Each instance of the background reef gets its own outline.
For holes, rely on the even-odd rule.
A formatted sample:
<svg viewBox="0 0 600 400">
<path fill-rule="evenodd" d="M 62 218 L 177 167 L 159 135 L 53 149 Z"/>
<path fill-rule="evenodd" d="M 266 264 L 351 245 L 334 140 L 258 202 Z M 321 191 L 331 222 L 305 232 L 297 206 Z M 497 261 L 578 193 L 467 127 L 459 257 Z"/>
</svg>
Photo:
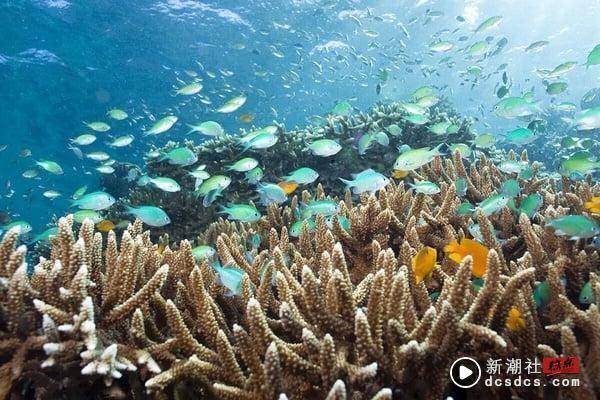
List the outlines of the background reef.
<svg viewBox="0 0 600 400">
<path fill-rule="evenodd" d="M 406 145 L 412 148 L 433 147 L 441 144 L 468 143 L 476 137 L 470 128 L 472 120 L 459 115 L 445 98 L 429 109 L 429 122 L 420 125 L 413 124 L 404 119 L 409 113 L 402 107 L 402 103 L 379 104 L 364 113 L 358 113 L 348 116 L 330 114 L 321 124 L 288 131 L 284 125 L 276 124 L 278 141 L 275 145 L 267 149 L 246 151 L 243 155 L 238 136 L 227 135 L 205 141 L 198 145 L 191 139 L 182 143 L 170 142 L 163 148 L 157 149 L 161 154 L 183 145 L 194 151 L 199 160 L 194 165 L 183 167 L 171 165 L 166 161 L 146 158 L 145 173 L 151 176 L 171 177 L 181 185 L 182 190 L 175 193 L 168 193 L 148 187 L 140 187 L 127 177 L 130 166 L 122 165 L 120 173 L 102 178 L 101 185 L 110 193 L 127 194 L 116 207 L 110 210 L 109 218 L 116 221 L 129 218 L 124 212 L 126 205 L 152 204 L 161 207 L 170 216 L 172 224 L 153 230 L 153 235 L 168 234 L 173 241 L 195 238 L 217 218 L 218 204 L 235 203 L 253 201 L 258 204 L 258 196 L 255 185 L 244 180 L 244 174 L 226 170 L 226 166 L 232 164 L 242 156 L 255 157 L 264 172 L 263 182 L 277 183 L 286 175 L 299 167 L 310 167 L 319 173 L 318 181 L 301 188 L 314 191 L 319 183 L 327 188 L 329 195 L 343 197 L 344 185 L 338 178 L 350 178 L 350 174 L 370 168 L 389 174 L 400 146 Z M 223 174 L 232 178 L 232 182 L 215 204 L 208 207 L 202 206 L 202 198 L 193 192 L 195 179 L 187 173 L 199 165 L 206 165 L 206 171 L 213 175 Z M 339 153 L 331 157 L 319 157 L 312 154 L 307 148 L 311 142 L 321 138 L 335 139 L 343 148 Z M 362 135 L 383 132 L 389 137 L 389 145 L 373 143 L 363 155 L 357 153 L 358 141 Z M 456 133 L 437 135 L 430 130 L 431 126 L 442 121 L 454 124 L 458 127 Z"/>
<path fill-rule="evenodd" d="M 598 249 L 586 241 L 558 237 L 546 221 L 568 214 L 585 214 L 584 203 L 600 190 L 597 184 L 547 179 L 535 168 L 532 179 L 519 180 L 523 189 L 516 201 L 531 193 L 540 193 L 544 203 L 531 219 L 506 207 L 488 217 L 480 210 L 470 216 L 459 216 L 456 211 L 461 201 L 452 184 L 461 176 L 467 181 L 466 199 L 476 204 L 498 191 L 502 183 L 515 175 L 502 173 L 484 154 L 475 162 L 465 162 L 456 151 L 451 158 L 439 157 L 413 174 L 440 184 L 441 193 L 429 196 L 408 191 L 403 182 L 393 183 L 374 196 L 344 194 L 339 213 L 351 221 L 347 232 L 336 218 L 330 228 L 320 215 L 311 234 L 306 225 L 297 239 L 288 234 L 299 202 L 327 196 L 321 185 L 313 192 L 304 191 L 284 206 L 269 205 L 267 215 L 255 223 L 243 224 L 220 220 L 207 227 L 200 239 L 216 247 L 219 263 L 244 270 L 239 294 L 231 296 L 220 283 L 208 260 L 195 260 L 188 239 L 173 247 L 160 248 L 138 220 L 121 234 L 95 232 L 90 220 L 74 232 L 72 217 L 61 218 L 50 256 L 27 271 L 24 246 L 18 246 L 18 232 L 10 231 L 0 245 L 1 306 L 0 323 L 0 398 L 77 398 L 344 399 L 439 398 L 453 393 L 448 377 L 449 366 L 458 356 L 471 355 L 483 364 L 489 358 L 582 357 L 581 387 L 548 388 L 536 387 L 472 388 L 475 398 L 541 398 L 551 393 L 559 398 L 595 399 L 600 389 L 600 312 L 596 304 L 581 305 L 577 298 L 584 283 L 589 281 L 596 299 L 600 296 Z M 442 254 L 445 244 L 468 236 L 473 221 L 479 225 L 483 243 L 489 251 L 480 288 L 472 280 L 477 259 L 469 254 L 458 264 Z M 426 245 L 442 253 L 431 276 L 417 284 L 411 264 L 412 257 Z M 537 306 L 532 293 L 540 281 L 548 284 L 549 300 L 543 307 Z M 513 307 L 519 309 L 524 323 L 513 330 L 506 322 Z M 262 239 L 258 248 L 248 248 L 249 237 L 258 233 Z"/>
</svg>

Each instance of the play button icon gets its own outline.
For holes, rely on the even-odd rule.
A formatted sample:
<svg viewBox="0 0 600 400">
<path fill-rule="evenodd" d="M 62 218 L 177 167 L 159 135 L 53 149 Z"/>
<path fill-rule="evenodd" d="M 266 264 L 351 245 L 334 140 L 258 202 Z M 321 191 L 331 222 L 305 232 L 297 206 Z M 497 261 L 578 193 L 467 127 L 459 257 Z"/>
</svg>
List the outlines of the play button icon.
<svg viewBox="0 0 600 400">
<path fill-rule="evenodd" d="M 467 378 L 473 374 L 473 371 L 470 369 L 462 365 L 460 365 L 459 368 L 459 379 L 462 380 L 466 379 Z"/>
<path fill-rule="evenodd" d="M 481 377 L 481 369 L 478 363 L 473 358 L 467 357 L 461 357 L 453 362 L 450 368 L 450 378 L 455 385 L 461 388 L 470 388 L 476 385 L 479 381 Z"/>
</svg>

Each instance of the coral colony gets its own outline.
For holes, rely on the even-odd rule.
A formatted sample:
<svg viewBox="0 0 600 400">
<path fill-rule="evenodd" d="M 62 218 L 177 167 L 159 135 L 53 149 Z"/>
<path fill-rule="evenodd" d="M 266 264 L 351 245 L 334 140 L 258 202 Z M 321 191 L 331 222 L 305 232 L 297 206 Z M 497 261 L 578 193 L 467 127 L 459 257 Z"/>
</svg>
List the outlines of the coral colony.
<svg viewBox="0 0 600 400">
<path fill-rule="evenodd" d="M 315 168 L 320 178 L 292 194 L 288 185 L 279 186 L 287 194 L 286 202 L 268 201 L 280 193 L 267 185 L 249 185 L 237 178 L 220 194 L 219 204 L 232 203 L 217 216 L 216 204 L 202 205 L 209 191 L 197 197 L 193 177 L 186 178 L 195 165 L 184 167 L 149 160 L 148 169 L 181 182 L 182 190 L 176 193 L 154 192 L 148 187 L 133 189 L 126 203 L 134 207 L 150 196 L 167 211 L 172 223 L 156 228 L 137 219 L 124 229 L 97 230 L 89 218 L 76 225 L 72 216 L 61 217 L 47 253 L 32 265 L 26 262 L 26 247 L 19 244 L 19 226 L 8 231 L 0 244 L 1 316 L 0 335 L 0 398 L 231 399 L 341 399 L 444 398 L 452 389 L 448 373 L 452 362 L 463 355 L 473 357 L 484 366 L 487 359 L 577 357 L 581 360 L 581 386 L 555 388 L 563 398 L 594 398 L 600 385 L 600 314 L 595 301 L 600 295 L 598 247 L 590 239 L 598 234 L 598 184 L 588 180 L 552 179 L 524 153 L 509 152 L 500 162 L 482 152 L 465 158 L 459 149 L 410 153 L 395 163 L 417 166 L 380 181 L 375 170 L 391 172 L 398 146 L 421 137 L 404 129 L 428 129 L 403 123 L 389 130 L 402 119 L 403 111 L 392 105 L 375 107 L 369 115 L 331 119 L 325 126 L 287 133 L 277 126 L 278 143 L 266 151 L 246 151 L 274 170 L 265 170 L 266 182 L 301 167 Z M 240 145 L 227 135 L 190 149 L 212 177 L 239 158 Z M 544 387 L 480 387 L 471 388 L 473 398 L 542 398 Z M 335 139 L 344 147 L 327 166 L 313 162 L 303 151 L 316 137 Z M 385 131 L 389 145 L 374 144 L 374 151 L 361 158 L 350 145 L 362 135 Z M 427 137 L 422 144 L 410 143 L 413 150 L 437 145 Z M 466 123 L 457 121 L 457 135 L 469 135 Z M 353 184 L 346 191 L 338 178 L 346 173 Z"/>
</svg>

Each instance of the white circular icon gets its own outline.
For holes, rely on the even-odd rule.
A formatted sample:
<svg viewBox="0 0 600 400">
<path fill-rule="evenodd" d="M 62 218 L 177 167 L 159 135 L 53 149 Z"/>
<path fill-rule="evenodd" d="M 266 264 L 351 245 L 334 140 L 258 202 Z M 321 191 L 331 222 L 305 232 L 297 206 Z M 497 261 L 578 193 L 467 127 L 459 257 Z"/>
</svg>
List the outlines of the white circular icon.
<svg viewBox="0 0 600 400">
<path fill-rule="evenodd" d="M 455 385 L 461 388 L 470 388 L 476 385 L 479 381 L 481 377 L 481 369 L 478 363 L 473 358 L 467 357 L 461 357 L 453 362 L 450 368 L 450 378 Z"/>
</svg>

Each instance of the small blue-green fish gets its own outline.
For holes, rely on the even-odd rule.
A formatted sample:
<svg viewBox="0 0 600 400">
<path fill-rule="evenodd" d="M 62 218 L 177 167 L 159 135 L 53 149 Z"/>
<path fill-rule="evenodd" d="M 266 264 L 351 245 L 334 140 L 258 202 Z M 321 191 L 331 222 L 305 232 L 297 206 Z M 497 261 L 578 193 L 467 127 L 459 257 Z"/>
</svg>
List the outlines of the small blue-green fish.
<svg viewBox="0 0 600 400">
<path fill-rule="evenodd" d="M 317 180 L 319 176 L 318 172 L 310 168 L 306 167 L 302 167 L 295 170 L 288 175 L 282 178 L 286 182 L 294 182 L 303 185 L 312 183 Z"/>
<path fill-rule="evenodd" d="M 128 114 L 124 111 L 120 109 L 115 109 L 117 108 L 113 109 L 112 109 L 107 112 L 107 115 L 111 118 L 119 121 L 128 118 Z"/>
<path fill-rule="evenodd" d="M 529 129 L 524 127 L 520 127 L 512 131 L 506 135 L 505 140 L 508 142 L 518 145 L 525 145 L 531 143 L 536 140 L 537 137 L 533 131 Z"/>
<path fill-rule="evenodd" d="M 525 199 L 524 198 L 521 202 L 519 209 L 520 212 L 526 214 L 530 218 L 532 218 L 542 205 L 543 201 L 542 196 L 538 193 L 528 195 Z"/>
<path fill-rule="evenodd" d="M 522 179 L 527 180 L 532 178 L 534 174 L 534 170 L 528 165 L 526 165 L 518 175 L 519 178 Z"/>
<path fill-rule="evenodd" d="M 594 219 L 581 215 L 568 215 L 550 221 L 546 224 L 554 229 L 554 234 L 561 236 L 568 236 L 571 240 L 584 239 L 588 239 L 600 235 L 600 224 Z"/>
<path fill-rule="evenodd" d="M 233 170 L 237 172 L 246 172 L 251 170 L 258 166 L 258 162 L 256 159 L 249 157 L 245 157 L 226 167 L 227 170 Z"/>
<path fill-rule="evenodd" d="M 505 195 L 509 197 L 516 197 L 520 195 L 521 189 L 518 182 L 514 179 L 509 179 L 503 183 L 500 189 L 500 193 Z"/>
<path fill-rule="evenodd" d="M 332 108 L 331 113 L 332 114 L 340 116 L 348 116 L 352 114 L 353 109 L 352 105 L 347 102 L 339 102 Z"/>
<path fill-rule="evenodd" d="M 549 282 L 547 280 L 542 282 L 538 285 L 534 291 L 533 296 L 535 303 L 538 308 L 545 308 L 550 302 L 550 295 L 551 295 Z M 565 286 L 566 284 L 566 278 L 562 277 L 561 280 L 562 285 Z"/>
<path fill-rule="evenodd" d="M 308 219 L 300 220 L 293 223 L 290 228 L 289 232 L 290 236 L 295 237 L 299 237 L 301 232 L 304 225 L 306 225 L 307 229 L 309 233 L 314 231 L 316 228 L 316 223 L 313 219 L 309 218 Z"/>
<path fill-rule="evenodd" d="M 226 206 L 220 206 L 220 210 L 216 213 L 221 214 L 227 214 L 227 219 L 244 222 L 254 222 L 258 221 L 261 217 L 260 213 L 254 206 L 245 204 L 229 204 Z"/>
<path fill-rule="evenodd" d="M 451 153 L 455 153 L 453 152 L 458 151 L 462 159 L 467 159 L 471 156 L 472 152 L 471 148 L 466 144 L 462 143 L 457 143 L 449 146 L 448 151 Z"/>
<path fill-rule="evenodd" d="M 479 292 L 479 291 L 483 286 L 485 282 L 483 278 L 473 278 L 471 282 L 475 292 Z"/>
<path fill-rule="evenodd" d="M 559 169 L 561 174 L 565 176 L 569 176 L 575 172 L 581 175 L 585 175 L 590 174 L 600 169 L 600 161 L 596 161 L 594 157 L 592 157 L 590 153 L 586 151 L 578 151 L 570 156 L 568 159 L 562 161 Z"/>
<path fill-rule="evenodd" d="M 198 93 L 202 90 L 203 86 L 203 85 L 198 82 L 193 82 L 182 87 L 176 91 L 176 94 L 181 95 L 193 95 Z"/>
<path fill-rule="evenodd" d="M 201 245 L 196 247 L 192 248 L 192 254 L 195 260 L 195 261 L 199 262 L 206 259 L 208 260 L 212 260 L 216 255 L 216 251 L 213 247 L 205 245 Z"/>
<path fill-rule="evenodd" d="M 223 175 L 213 175 L 208 179 L 203 182 L 194 192 L 198 195 L 207 195 L 211 191 L 217 189 L 224 190 L 229 186 L 231 182 L 231 178 Z"/>
<path fill-rule="evenodd" d="M 481 202 L 477 207 L 483 211 L 486 216 L 489 216 L 500 210 L 505 206 L 506 206 L 511 197 L 503 194 L 497 194 L 489 197 Z"/>
<path fill-rule="evenodd" d="M 339 205 L 337 202 L 330 200 L 313 200 L 301 206 L 301 215 L 303 219 L 310 218 L 318 214 L 329 216 L 336 214 L 340 211 Z"/>
<path fill-rule="evenodd" d="M 568 84 L 565 82 L 555 82 L 548 84 L 546 87 L 546 92 L 550 95 L 557 95 L 563 92 L 568 88 Z"/>
<path fill-rule="evenodd" d="M 506 173 L 517 173 L 517 174 L 523 171 L 526 166 L 526 164 L 525 163 L 514 160 L 504 160 L 498 165 L 498 169 L 503 172 Z"/>
<path fill-rule="evenodd" d="M 465 178 L 460 177 L 459 176 L 454 183 L 455 189 L 457 196 L 462 197 L 466 194 L 468 187 L 467 182 Z"/>
<path fill-rule="evenodd" d="M 353 193 L 358 194 L 366 192 L 373 193 L 382 189 L 390 183 L 389 178 L 371 169 L 368 169 L 357 174 L 353 174 L 353 180 L 346 180 L 342 178 L 338 178 L 346 185 L 346 188 L 352 188 Z"/>
<path fill-rule="evenodd" d="M 203 206 L 206 208 L 210 206 L 216 199 L 222 195 L 223 189 L 219 187 L 212 190 L 211 190 L 204 196 L 203 201 Z"/>
<path fill-rule="evenodd" d="M 311 143 L 308 148 L 314 155 L 322 157 L 328 157 L 336 154 L 343 148 L 340 144 L 333 140 L 329 139 L 320 139 Z"/>
<path fill-rule="evenodd" d="M 158 207 L 152 206 L 141 206 L 139 207 L 127 207 L 127 213 L 131 214 L 138 218 L 147 225 L 155 227 L 161 227 L 170 224 L 171 220 L 164 210 Z"/>
<path fill-rule="evenodd" d="M 200 185 L 203 181 L 209 178 L 210 178 L 210 174 L 205 170 L 205 165 L 204 168 L 197 168 L 193 170 L 188 172 L 188 174 L 196 179 L 197 185 L 196 187 Z M 198 180 L 200 180 L 199 184 Z"/>
<path fill-rule="evenodd" d="M 154 123 L 152 127 L 144 133 L 146 136 L 151 135 L 157 135 L 165 132 L 172 128 L 174 124 L 178 121 L 178 117 L 170 115 L 162 118 Z"/>
<path fill-rule="evenodd" d="M 525 98 L 521 97 L 505 97 L 495 105 L 494 110 L 497 115 L 504 118 L 516 118 L 529 116 L 534 114 L 539 111 L 539 107 L 538 103 L 532 102 Z"/>
<path fill-rule="evenodd" d="M 591 284 L 588 280 L 584 285 L 581 290 L 578 299 L 581 304 L 590 304 L 595 303 L 595 298 L 594 294 L 592 290 Z"/>
<path fill-rule="evenodd" d="M 0 227 L 0 235 L 2 232 L 6 232 L 13 228 L 18 227 L 19 229 L 19 234 L 26 234 L 32 231 L 32 227 L 28 222 L 21 220 L 20 220 L 1 226 Z"/>
<path fill-rule="evenodd" d="M 420 193 L 428 195 L 432 195 L 440 193 L 441 189 L 438 185 L 432 182 L 428 181 L 421 181 L 413 184 L 409 184 L 410 187 L 415 190 L 416 193 Z"/>
<path fill-rule="evenodd" d="M 186 147 L 180 147 L 169 151 L 160 158 L 159 161 L 167 161 L 170 165 L 187 166 L 191 165 L 197 162 L 198 159 L 196 154 L 193 151 Z"/>
<path fill-rule="evenodd" d="M 76 189 L 72 196 L 72 200 L 76 200 L 82 197 L 86 192 L 88 187 L 86 185 L 83 186 Z"/>
<path fill-rule="evenodd" d="M 61 166 L 57 163 L 53 161 L 47 160 L 41 160 L 36 162 L 36 166 L 37 165 L 46 171 L 51 173 L 55 175 L 62 175 L 64 172 Z"/>
<path fill-rule="evenodd" d="M 243 278 L 246 273 L 242 270 L 238 268 L 227 266 L 223 268 L 217 260 L 212 265 L 213 269 L 218 273 L 219 283 L 226 287 L 228 290 L 228 295 L 233 296 L 239 295 L 241 292 L 241 287 Z"/>
<path fill-rule="evenodd" d="M 388 146 L 389 144 L 389 139 L 388 135 L 384 132 L 383 131 L 379 131 L 373 135 L 374 140 L 380 145 L 383 146 Z"/>
<path fill-rule="evenodd" d="M 261 241 L 261 235 L 255 232 L 250 235 L 249 236 L 247 240 L 252 249 L 257 249 L 260 247 Z"/>
<path fill-rule="evenodd" d="M 124 135 L 114 139 L 112 142 L 108 143 L 107 142 L 108 146 L 119 148 L 128 146 L 130 144 L 134 141 L 134 136 L 132 135 Z"/>
<path fill-rule="evenodd" d="M 84 122 L 85 125 L 89 128 L 97 132 L 105 132 L 109 130 L 110 130 L 110 126 L 104 122 L 101 122 L 97 121 L 95 122 L 89 122 L 91 123 Z"/>
<path fill-rule="evenodd" d="M 197 132 L 203 135 L 216 137 L 217 136 L 224 136 L 225 132 L 221 125 L 214 121 L 206 121 L 199 124 L 195 125 L 188 124 L 191 130 L 187 134 L 194 133 L 192 132 Z"/>
<path fill-rule="evenodd" d="M 257 150 L 270 148 L 278 142 L 279 136 L 275 134 L 267 133 L 260 133 L 244 144 L 243 148 L 242 153 L 249 149 L 253 149 Z"/>
<path fill-rule="evenodd" d="M 257 183 L 257 191 L 260 198 L 261 204 L 268 205 L 274 203 L 278 204 L 287 201 L 287 196 L 284 190 L 278 185 L 270 183 Z"/>
<path fill-rule="evenodd" d="M 475 138 L 473 142 L 476 147 L 481 148 L 489 148 L 493 146 L 496 140 L 495 136 L 492 134 L 486 133 L 488 134 L 483 134 L 479 135 Z"/>
<path fill-rule="evenodd" d="M 474 32 L 477 33 L 481 32 L 485 30 L 493 28 L 499 25 L 503 17 L 501 16 L 492 16 L 483 21 L 475 30 Z"/>
<path fill-rule="evenodd" d="M 89 145 L 93 143 L 97 140 L 97 136 L 90 134 L 82 134 L 73 139 L 71 139 L 71 142 L 76 144 L 80 146 L 85 146 Z"/>
<path fill-rule="evenodd" d="M 475 210 L 475 206 L 470 203 L 469 201 L 462 203 L 457 209 L 457 215 L 462 216 L 471 215 Z"/>
<path fill-rule="evenodd" d="M 89 219 L 95 224 L 99 223 L 100 222 L 104 219 L 102 215 L 100 215 L 97 211 L 93 210 L 89 210 L 83 209 L 73 213 L 73 217 L 74 221 L 81 224 L 85 219 Z"/>
<path fill-rule="evenodd" d="M 350 220 L 347 218 L 341 215 L 332 215 L 334 216 L 330 216 L 326 217 L 326 225 L 327 225 L 329 229 L 333 229 L 333 224 L 335 219 L 337 219 L 340 225 L 344 230 L 349 232 L 350 228 Z"/>
<path fill-rule="evenodd" d="M 264 174 L 263 170 L 259 167 L 255 167 L 255 168 L 245 173 L 245 180 L 250 184 L 258 184 L 262 178 L 263 178 Z"/>
<path fill-rule="evenodd" d="M 485 240 L 479 224 L 473 223 L 468 226 L 468 230 L 469 232 L 473 237 L 475 239 L 479 242 L 483 243 Z M 492 232 L 493 236 L 497 239 L 497 233 L 496 229 L 492 227 Z"/>
<path fill-rule="evenodd" d="M 400 154 L 396 160 L 393 168 L 394 170 L 409 171 L 415 170 L 432 161 L 436 156 L 440 155 L 439 149 L 441 144 L 433 149 L 426 147 L 415 149 L 409 149 Z"/>
<path fill-rule="evenodd" d="M 239 95 L 227 101 L 220 107 L 216 110 L 216 112 L 221 113 L 231 113 L 235 111 L 244 105 L 247 99 L 248 98 L 244 95 Z"/>
<path fill-rule="evenodd" d="M 56 236 L 58 232 L 58 227 L 52 227 L 35 236 L 28 244 L 32 244 L 38 242 L 45 242 L 49 241 L 50 238 Z"/>
<path fill-rule="evenodd" d="M 106 209 L 112 206 L 116 201 L 114 197 L 107 193 L 102 191 L 96 191 L 84 195 L 80 198 L 71 202 L 72 205 L 81 209 L 88 210 L 92 210 L 97 211 Z"/>
<path fill-rule="evenodd" d="M 452 124 L 448 121 L 442 121 L 437 123 L 436 123 L 429 127 L 429 130 L 433 133 L 437 135 L 445 135 L 447 132 L 448 127 Z"/>
<path fill-rule="evenodd" d="M 393 136 L 397 136 L 401 134 L 403 129 L 396 124 L 392 124 L 384 128 Z"/>
<path fill-rule="evenodd" d="M 360 155 L 364 155 L 374 141 L 374 136 L 371 134 L 363 134 L 358 141 L 358 154 Z"/>
<path fill-rule="evenodd" d="M 171 193 L 180 191 L 181 189 L 180 185 L 176 181 L 171 178 L 167 177 L 161 177 L 151 178 L 146 176 L 142 176 L 137 182 L 146 182 L 150 184 L 156 188 L 165 192 L 169 192 Z"/>
<path fill-rule="evenodd" d="M 429 120 L 429 119 L 426 115 L 422 114 L 409 114 L 402 118 L 404 120 L 411 123 L 415 125 L 423 125 L 430 121 Z"/>
</svg>

